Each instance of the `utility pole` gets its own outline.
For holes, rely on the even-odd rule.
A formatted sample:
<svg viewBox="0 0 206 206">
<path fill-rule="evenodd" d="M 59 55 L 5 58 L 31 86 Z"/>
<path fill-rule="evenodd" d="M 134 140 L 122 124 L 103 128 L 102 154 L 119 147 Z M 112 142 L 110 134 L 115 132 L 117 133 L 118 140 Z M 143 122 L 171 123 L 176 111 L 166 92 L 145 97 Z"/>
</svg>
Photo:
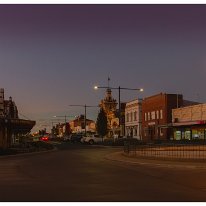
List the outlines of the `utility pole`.
<svg viewBox="0 0 206 206">
<path fill-rule="evenodd" d="M 89 107 L 100 107 L 98 106 L 85 105 L 87 104 L 83 105 L 70 105 L 68 106 L 80 107 L 84 107 L 84 121 L 85 133 L 85 137 L 86 135 L 86 123 L 87 109 Z"/>
<path fill-rule="evenodd" d="M 67 119 L 65 118 L 70 117 L 77 117 L 75 116 L 63 115 L 61 116 L 52 116 L 56 118 L 56 117 L 60 117 L 64 118 L 65 124 L 65 131 L 64 135 L 66 135 L 66 123 Z"/>
</svg>

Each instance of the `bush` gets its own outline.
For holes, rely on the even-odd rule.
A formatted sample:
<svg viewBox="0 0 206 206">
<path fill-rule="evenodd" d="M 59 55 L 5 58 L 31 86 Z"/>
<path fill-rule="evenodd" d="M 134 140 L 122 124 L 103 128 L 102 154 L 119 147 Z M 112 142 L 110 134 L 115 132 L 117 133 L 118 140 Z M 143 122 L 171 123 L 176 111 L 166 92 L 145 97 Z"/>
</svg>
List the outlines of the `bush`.
<svg viewBox="0 0 206 206">
<path fill-rule="evenodd" d="M 0 156 L 3 155 L 13 155 L 18 153 L 14 150 L 10 149 L 4 149 L 0 148 Z"/>
<path fill-rule="evenodd" d="M 32 146 L 40 149 L 40 148 L 45 149 L 53 149 L 54 148 L 53 145 L 46 142 L 40 141 L 35 141 L 37 142 L 32 142 L 30 143 Z"/>
</svg>

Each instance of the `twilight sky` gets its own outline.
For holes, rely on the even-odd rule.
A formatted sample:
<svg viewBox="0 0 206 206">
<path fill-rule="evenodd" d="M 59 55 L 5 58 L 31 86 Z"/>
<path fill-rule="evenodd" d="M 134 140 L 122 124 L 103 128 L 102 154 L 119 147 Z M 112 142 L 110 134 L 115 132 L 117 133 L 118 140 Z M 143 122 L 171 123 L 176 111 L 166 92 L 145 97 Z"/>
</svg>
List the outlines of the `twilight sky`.
<svg viewBox="0 0 206 206">
<path fill-rule="evenodd" d="M 122 91 L 122 101 L 128 101 L 140 97 L 146 97 L 160 92 L 177 93 L 182 93 L 185 99 L 206 102 L 205 82 L 206 76 L 206 5 L 0 5 L 0 87 L 5 89 L 6 98 L 12 96 L 18 107 L 20 113 L 34 120 L 42 119 L 51 121 L 53 115 L 78 115 L 84 112 L 83 108 L 68 107 L 72 104 L 80 104 L 97 105 L 104 95 L 105 90 L 94 91 L 92 87 L 96 84 L 106 87 L 108 74 L 111 79 L 111 86 L 116 87 L 144 88 L 145 92 L 139 96 L 139 92 L 127 91 Z M 96 119 L 97 110 L 91 107 L 88 111 L 88 118 Z M 117 98 L 117 91 L 113 91 L 113 96 Z"/>
</svg>

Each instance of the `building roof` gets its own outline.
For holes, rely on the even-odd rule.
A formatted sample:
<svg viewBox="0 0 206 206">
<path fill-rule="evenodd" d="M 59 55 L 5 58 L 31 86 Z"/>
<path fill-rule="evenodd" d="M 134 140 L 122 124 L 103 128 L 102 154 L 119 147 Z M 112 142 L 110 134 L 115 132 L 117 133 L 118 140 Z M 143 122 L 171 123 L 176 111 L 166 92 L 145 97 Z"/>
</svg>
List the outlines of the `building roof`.
<svg viewBox="0 0 206 206">
<path fill-rule="evenodd" d="M 7 125 L 11 126 L 12 130 L 12 132 L 26 133 L 31 131 L 30 130 L 34 127 L 34 126 L 36 123 L 35 121 L 20 119 L 12 119 L 0 118 L 0 122 L 6 125 Z"/>
<path fill-rule="evenodd" d="M 201 104 L 203 103 L 201 103 L 188 100 L 183 100 L 183 107 L 196 105 Z"/>
<path fill-rule="evenodd" d="M 183 96 L 182 94 L 166 93 L 161 93 L 163 92 L 157 94 L 147 97 L 143 98 L 143 100 L 144 100 L 156 97 L 162 95 L 172 95 L 176 96 L 174 95 Z"/>
</svg>

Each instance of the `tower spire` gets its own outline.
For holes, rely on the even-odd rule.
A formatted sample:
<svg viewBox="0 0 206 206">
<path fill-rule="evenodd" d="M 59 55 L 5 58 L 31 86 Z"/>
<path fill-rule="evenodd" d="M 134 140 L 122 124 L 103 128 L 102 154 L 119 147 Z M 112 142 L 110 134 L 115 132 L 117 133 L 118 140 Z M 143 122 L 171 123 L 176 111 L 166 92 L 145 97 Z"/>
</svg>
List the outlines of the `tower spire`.
<svg viewBox="0 0 206 206">
<path fill-rule="evenodd" d="M 110 77 L 108 75 L 108 89 L 110 86 Z"/>
</svg>

